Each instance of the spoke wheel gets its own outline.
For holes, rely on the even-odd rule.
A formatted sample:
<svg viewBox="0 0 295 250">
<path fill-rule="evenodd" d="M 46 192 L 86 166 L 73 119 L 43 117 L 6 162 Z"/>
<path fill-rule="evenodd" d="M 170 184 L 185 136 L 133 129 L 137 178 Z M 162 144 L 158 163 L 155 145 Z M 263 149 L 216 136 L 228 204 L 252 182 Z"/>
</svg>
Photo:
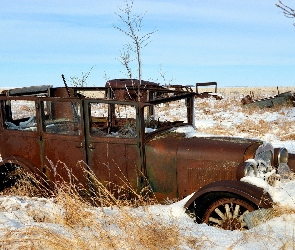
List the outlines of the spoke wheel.
<svg viewBox="0 0 295 250">
<path fill-rule="evenodd" d="M 247 201 L 236 198 L 222 198 L 212 203 L 206 210 L 203 218 L 203 222 L 207 223 L 208 225 L 218 227 L 227 230 L 242 230 L 247 229 L 246 223 L 244 221 L 244 216 L 245 214 L 255 210 L 255 207 Z"/>
</svg>

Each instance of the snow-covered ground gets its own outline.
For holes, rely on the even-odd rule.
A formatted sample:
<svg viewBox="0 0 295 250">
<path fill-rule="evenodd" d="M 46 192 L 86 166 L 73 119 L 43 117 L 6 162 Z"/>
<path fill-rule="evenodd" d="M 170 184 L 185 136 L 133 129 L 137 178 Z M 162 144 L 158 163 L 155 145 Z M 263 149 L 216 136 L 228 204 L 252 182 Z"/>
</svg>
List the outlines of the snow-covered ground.
<svg viewBox="0 0 295 250">
<path fill-rule="evenodd" d="M 126 216 L 131 217 L 135 221 L 143 222 L 142 228 L 149 227 L 158 223 L 159 230 L 165 230 L 167 235 L 162 236 L 168 238 L 171 232 L 160 227 L 167 224 L 167 229 L 171 227 L 177 231 L 176 237 L 178 237 L 177 245 L 169 246 L 165 249 L 292 249 L 294 249 L 295 214 L 289 212 L 278 217 L 273 218 L 247 231 L 228 231 L 208 226 L 204 224 L 196 224 L 185 212 L 183 207 L 186 199 L 170 205 L 154 205 L 136 208 L 88 208 L 85 220 L 91 219 L 96 226 L 89 227 L 77 224 L 76 226 L 66 224 L 60 219 L 67 216 L 66 209 L 53 199 L 33 198 L 9 196 L 0 198 L 0 245 L 5 249 L 26 249 L 66 249 L 66 245 L 62 241 L 60 244 L 49 242 L 55 239 L 60 240 L 64 238 L 71 242 L 72 249 L 94 249 L 106 249 L 105 243 L 100 245 L 100 235 L 96 235 L 93 231 L 110 235 L 113 242 L 111 249 L 148 249 L 141 245 L 140 239 L 135 239 L 130 242 L 130 237 L 139 237 L 132 230 L 136 231 L 138 224 L 134 226 L 132 222 L 120 224 L 121 220 L 126 220 Z M 294 208 L 295 182 L 291 181 L 287 183 L 281 183 L 275 187 L 271 187 L 271 193 L 276 197 L 276 201 L 283 201 L 282 205 Z M 159 245 L 152 249 L 164 249 L 166 247 Z M 152 233 L 147 230 L 147 234 Z M 84 245 L 80 243 L 84 240 Z"/>
<path fill-rule="evenodd" d="M 247 231 L 228 231 L 208 226 L 204 224 L 197 224 L 186 214 L 183 207 L 187 199 L 168 205 L 152 205 L 135 208 L 126 207 L 121 209 L 113 207 L 97 208 L 89 207 L 77 212 L 84 219 L 80 221 L 67 223 L 70 215 L 66 202 L 60 202 L 55 198 L 48 199 L 11 196 L 0 196 L 0 249 L 63 249 L 67 248 L 78 249 L 147 249 L 147 245 L 152 249 L 273 249 L 295 249 L 295 181 L 291 180 L 277 181 L 273 187 L 261 180 L 254 177 L 245 177 L 242 181 L 251 182 L 266 189 L 283 212 Z M 279 135 L 287 132 L 290 136 L 294 132 L 292 127 L 285 128 L 279 121 L 295 122 L 295 109 L 291 107 L 283 107 L 278 110 L 269 110 L 250 112 L 246 111 L 236 103 L 232 105 L 219 103 L 214 99 L 208 100 L 197 100 L 195 114 L 197 131 L 193 131 L 187 136 L 196 136 L 202 133 L 232 136 L 259 138 L 272 143 L 276 146 L 282 146 L 287 148 L 289 152 L 295 153 L 295 138 L 284 140 Z M 137 226 L 142 230 L 146 229 L 146 239 L 151 235 L 165 238 L 179 238 L 169 245 L 154 245 L 150 244 L 145 245 L 139 235 L 135 233 Z M 266 126 L 271 123 L 271 130 L 267 133 L 259 133 L 259 127 L 246 127 L 244 123 L 258 123 L 265 120 Z M 111 241 L 108 246 L 102 244 L 99 240 L 107 238 Z M 156 224 L 163 235 L 157 232 L 157 227 L 150 227 Z M 127 218 L 131 219 L 126 223 L 119 223 Z M 178 234 L 168 230 L 170 228 L 174 228 Z M 75 209 L 76 204 L 67 204 Z M 243 124 L 242 130 L 236 129 Z M 132 225 L 131 221 L 137 221 Z"/>
</svg>

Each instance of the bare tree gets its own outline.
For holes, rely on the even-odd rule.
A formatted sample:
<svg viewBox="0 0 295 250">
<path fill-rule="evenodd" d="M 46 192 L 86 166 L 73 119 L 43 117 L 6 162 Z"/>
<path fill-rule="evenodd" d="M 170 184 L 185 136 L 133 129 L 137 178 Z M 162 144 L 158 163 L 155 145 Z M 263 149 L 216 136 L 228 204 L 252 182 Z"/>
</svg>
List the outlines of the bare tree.
<svg viewBox="0 0 295 250">
<path fill-rule="evenodd" d="M 283 14 L 288 18 L 295 18 L 295 10 L 290 7 L 286 5 L 280 0 L 278 0 L 279 3 L 275 5 L 278 7 L 283 10 Z M 295 22 L 293 25 L 295 26 Z"/>
<path fill-rule="evenodd" d="M 123 25 L 123 27 L 114 25 L 114 27 L 120 31 L 131 39 L 131 43 L 125 45 L 125 50 L 120 54 L 121 59 L 121 63 L 124 65 L 127 70 L 128 75 L 131 79 L 132 75 L 131 69 L 129 64 L 132 60 L 130 54 L 132 51 L 135 55 L 138 67 L 138 78 L 139 82 L 138 89 L 138 97 L 140 101 L 140 88 L 142 80 L 142 68 L 141 53 L 141 49 L 145 47 L 149 44 L 151 35 L 157 31 L 155 30 L 151 32 L 142 33 L 143 23 L 142 25 L 143 19 L 146 13 L 139 15 L 132 13 L 133 5 L 134 4 L 133 0 L 125 0 L 125 7 L 118 7 L 121 13 L 115 13 L 119 18 Z"/>
</svg>

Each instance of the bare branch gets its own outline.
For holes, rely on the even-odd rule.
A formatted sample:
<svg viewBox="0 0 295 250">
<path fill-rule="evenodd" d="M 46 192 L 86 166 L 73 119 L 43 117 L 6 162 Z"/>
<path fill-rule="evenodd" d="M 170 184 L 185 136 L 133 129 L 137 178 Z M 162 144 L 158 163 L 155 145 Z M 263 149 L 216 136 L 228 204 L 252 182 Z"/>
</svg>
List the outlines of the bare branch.
<svg viewBox="0 0 295 250">
<path fill-rule="evenodd" d="M 125 67 L 127 71 L 127 76 L 130 78 L 128 79 L 132 79 L 132 71 L 130 67 L 130 62 L 131 62 L 135 59 L 131 59 L 130 53 L 131 47 L 131 45 L 127 44 L 123 50 L 122 50 L 120 55 L 121 61 L 120 59 L 121 64 Z"/>
<path fill-rule="evenodd" d="M 82 78 L 78 77 L 79 76 L 70 77 L 71 83 L 72 81 L 73 86 L 78 87 L 83 87 L 87 86 L 87 79 L 89 76 L 95 65 L 93 65 L 88 72 L 84 73 L 82 70 Z"/>
<path fill-rule="evenodd" d="M 171 84 L 173 80 L 173 76 L 167 83 L 166 74 L 168 72 L 163 72 L 162 69 L 162 65 L 161 63 L 159 73 L 163 81 L 164 85 L 164 86 L 168 86 L 171 85 Z"/>
<path fill-rule="evenodd" d="M 290 7 L 286 5 L 280 0 L 278 0 L 279 3 L 275 5 L 279 8 L 283 10 L 283 14 L 288 18 L 295 18 L 295 10 Z M 295 26 L 295 22 L 293 25 Z"/>
</svg>

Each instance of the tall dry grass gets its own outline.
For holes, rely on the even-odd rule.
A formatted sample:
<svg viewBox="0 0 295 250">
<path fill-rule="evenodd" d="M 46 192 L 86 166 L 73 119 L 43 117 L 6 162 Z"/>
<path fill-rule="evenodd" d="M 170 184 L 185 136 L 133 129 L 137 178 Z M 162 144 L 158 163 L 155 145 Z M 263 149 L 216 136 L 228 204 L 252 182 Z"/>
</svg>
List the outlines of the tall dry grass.
<svg viewBox="0 0 295 250">
<path fill-rule="evenodd" d="M 169 223 L 162 221 L 143 207 L 157 202 L 149 187 L 144 187 L 139 193 L 132 189 L 130 185 L 125 186 L 121 188 L 129 191 L 133 195 L 134 199 L 128 200 L 116 197 L 111 191 L 96 178 L 92 175 L 93 185 L 92 191 L 82 190 L 81 186 L 71 183 L 60 183 L 51 190 L 45 189 L 39 186 L 41 183 L 38 179 L 30 174 L 24 173 L 14 186 L 4 191 L 5 195 L 11 194 L 25 196 L 42 196 L 51 197 L 56 206 L 61 208 L 62 213 L 54 211 L 49 215 L 40 211 L 30 211 L 30 215 L 37 224 L 30 224 L 24 228 L 16 229 L 6 232 L 0 241 L 0 248 L 3 249 L 118 249 L 172 249 L 179 245 L 181 236 L 180 237 L 177 221 L 172 218 Z M 134 212 L 134 208 L 142 207 L 142 212 L 138 213 Z M 43 195 L 39 190 L 44 191 Z"/>
</svg>

